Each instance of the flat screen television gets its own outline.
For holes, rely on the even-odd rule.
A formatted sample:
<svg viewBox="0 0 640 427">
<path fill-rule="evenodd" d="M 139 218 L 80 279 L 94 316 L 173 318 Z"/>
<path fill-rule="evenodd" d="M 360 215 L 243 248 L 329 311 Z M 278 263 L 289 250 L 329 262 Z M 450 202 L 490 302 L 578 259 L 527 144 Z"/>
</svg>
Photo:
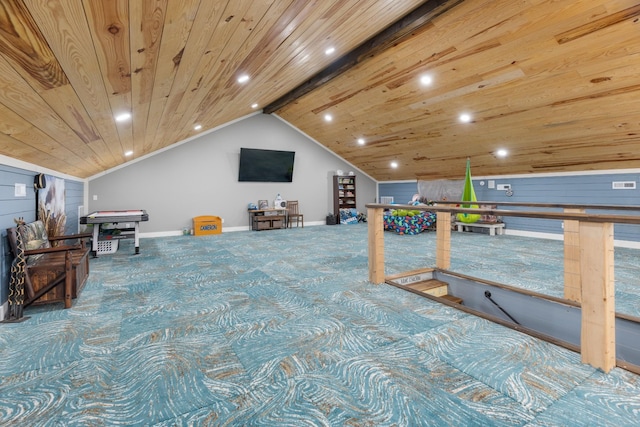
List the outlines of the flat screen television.
<svg viewBox="0 0 640 427">
<path fill-rule="evenodd" d="M 268 150 L 261 149 L 241 148 L 240 154 L 239 177 L 239 182 L 292 182 L 295 152 L 290 151 Z"/>
</svg>

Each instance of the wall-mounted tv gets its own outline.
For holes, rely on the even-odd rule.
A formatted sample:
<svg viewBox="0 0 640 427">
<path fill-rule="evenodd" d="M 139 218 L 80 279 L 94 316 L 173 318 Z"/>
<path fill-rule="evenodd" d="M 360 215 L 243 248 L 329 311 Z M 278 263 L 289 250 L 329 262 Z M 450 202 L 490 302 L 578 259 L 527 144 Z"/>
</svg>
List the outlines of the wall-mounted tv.
<svg viewBox="0 0 640 427">
<path fill-rule="evenodd" d="M 290 151 L 268 150 L 261 149 L 241 148 L 240 154 L 239 177 L 239 182 L 292 182 L 295 152 Z"/>
</svg>

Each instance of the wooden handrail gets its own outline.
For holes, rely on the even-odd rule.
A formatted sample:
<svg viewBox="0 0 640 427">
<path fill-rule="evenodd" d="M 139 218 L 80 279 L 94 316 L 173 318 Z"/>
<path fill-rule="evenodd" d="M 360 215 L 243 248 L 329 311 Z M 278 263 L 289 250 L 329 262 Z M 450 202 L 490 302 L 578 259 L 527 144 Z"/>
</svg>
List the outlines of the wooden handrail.
<svg viewBox="0 0 640 427">
<path fill-rule="evenodd" d="M 518 206 L 527 207 L 550 208 L 586 209 L 607 210 L 619 210 L 623 211 L 634 210 L 640 212 L 640 206 L 632 205 L 612 205 L 590 204 L 579 204 L 557 203 L 520 202 L 513 202 L 483 201 L 467 202 L 443 200 L 444 201 L 432 201 L 436 204 L 454 204 L 458 205 L 462 203 L 468 204 L 471 203 L 479 205 L 484 205 L 507 206 L 511 207 Z"/>
<path fill-rule="evenodd" d="M 602 223 L 615 223 L 640 224 L 640 207 L 637 208 L 639 216 L 627 215 L 602 214 L 575 212 L 561 212 L 510 210 L 478 208 L 465 208 L 457 206 L 417 205 L 381 204 L 372 203 L 366 205 L 367 208 L 380 209 L 392 209 L 415 210 L 439 212 L 464 213 L 502 216 L 523 217 L 557 220 L 572 220 Z M 566 205 L 565 209 L 571 207 L 579 210 L 583 205 Z M 482 202 L 473 202 L 473 204 L 480 203 Z"/>
</svg>

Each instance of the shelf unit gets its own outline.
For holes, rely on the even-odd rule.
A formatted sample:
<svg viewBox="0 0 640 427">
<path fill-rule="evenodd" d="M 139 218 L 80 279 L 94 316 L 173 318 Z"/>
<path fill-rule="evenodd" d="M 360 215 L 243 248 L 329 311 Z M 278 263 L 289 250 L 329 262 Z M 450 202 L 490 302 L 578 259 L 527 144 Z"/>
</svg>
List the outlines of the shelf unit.
<svg viewBox="0 0 640 427">
<path fill-rule="evenodd" d="M 356 176 L 352 175 L 344 176 L 338 175 L 334 175 L 333 180 L 333 190 L 334 214 L 338 219 L 340 216 L 340 209 L 352 208 L 356 209 Z"/>
</svg>

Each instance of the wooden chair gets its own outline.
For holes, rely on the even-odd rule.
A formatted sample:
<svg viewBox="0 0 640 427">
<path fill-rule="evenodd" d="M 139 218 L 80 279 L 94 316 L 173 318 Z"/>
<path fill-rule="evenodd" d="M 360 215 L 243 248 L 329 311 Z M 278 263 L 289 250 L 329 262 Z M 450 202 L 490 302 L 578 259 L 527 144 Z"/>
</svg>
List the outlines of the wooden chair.
<svg viewBox="0 0 640 427">
<path fill-rule="evenodd" d="M 291 220 L 295 218 L 296 222 L 296 227 L 298 227 L 300 222 L 302 223 L 302 227 L 304 227 L 303 215 L 299 211 L 299 205 L 297 200 L 293 201 L 287 201 L 287 224 L 290 229 L 292 227 Z"/>
<path fill-rule="evenodd" d="M 90 234 L 84 234 L 49 237 L 45 232 L 41 220 L 21 226 L 22 232 L 22 239 L 17 239 L 18 227 L 7 228 L 7 236 L 12 253 L 16 257 L 22 250 L 26 261 L 24 283 L 25 298 L 24 305 L 58 302 L 64 302 L 65 308 L 70 308 L 72 304 L 72 298 L 76 298 L 85 284 L 89 274 L 89 249 L 82 238 L 90 237 Z M 52 242 L 64 242 L 72 239 L 79 240 L 79 244 L 53 246 Z"/>
</svg>

